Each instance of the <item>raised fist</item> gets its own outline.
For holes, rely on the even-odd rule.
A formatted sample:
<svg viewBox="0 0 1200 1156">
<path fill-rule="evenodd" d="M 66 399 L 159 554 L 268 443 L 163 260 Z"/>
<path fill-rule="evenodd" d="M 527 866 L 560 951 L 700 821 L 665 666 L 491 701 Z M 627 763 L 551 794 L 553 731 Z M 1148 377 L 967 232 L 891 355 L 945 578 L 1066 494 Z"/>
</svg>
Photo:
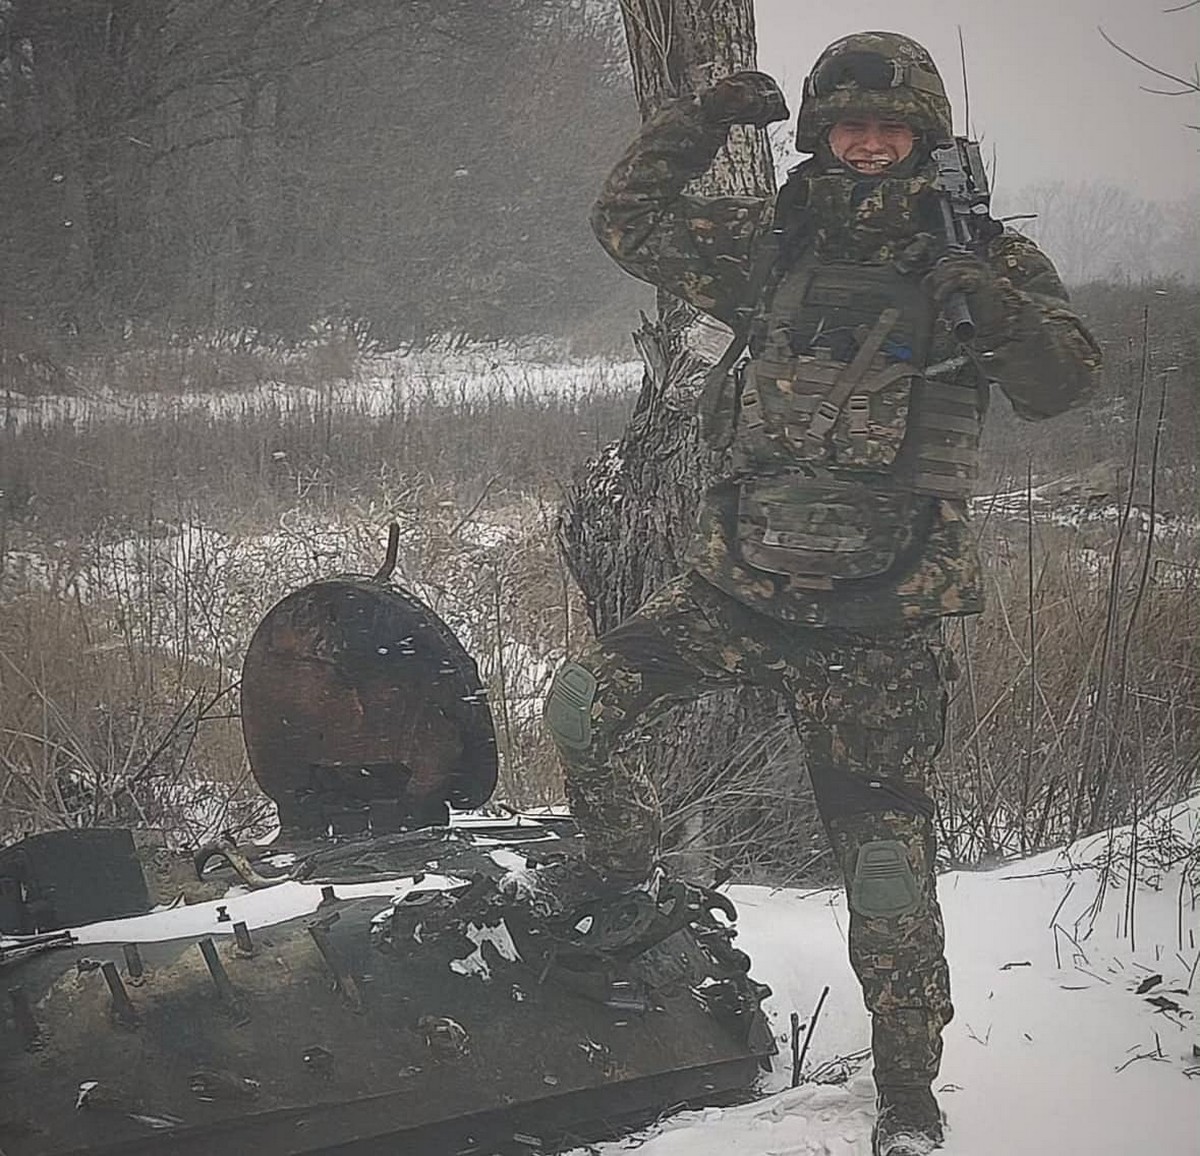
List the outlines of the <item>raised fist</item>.
<svg viewBox="0 0 1200 1156">
<path fill-rule="evenodd" d="M 773 79 L 765 73 L 749 70 L 738 72 L 722 79 L 699 94 L 702 111 L 710 122 L 720 125 L 747 124 L 761 129 L 774 122 L 787 120 L 790 115 L 783 93 Z"/>
</svg>

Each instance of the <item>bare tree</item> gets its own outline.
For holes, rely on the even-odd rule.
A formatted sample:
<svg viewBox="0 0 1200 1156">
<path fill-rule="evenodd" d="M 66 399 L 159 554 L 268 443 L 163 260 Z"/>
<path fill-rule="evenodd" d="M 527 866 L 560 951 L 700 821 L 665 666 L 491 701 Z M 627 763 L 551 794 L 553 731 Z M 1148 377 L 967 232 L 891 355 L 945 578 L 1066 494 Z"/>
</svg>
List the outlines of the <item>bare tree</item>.
<svg viewBox="0 0 1200 1156">
<path fill-rule="evenodd" d="M 1193 63 L 1191 75 L 1181 75 L 1161 67 L 1112 39 L 1102 26 L 1097 29 L 1107 44 L 1155 78 L 1153 84 L 1139 86 L 1146 92 L 1169 97 L 1200 97 L 1200 64 Z M 1176 14 L 1192 10 L 1200 10 L 1200 0 L 1183 0 L 1183 2 L 1163 10 L 1165 14 Z M 1200 123 L 1187 123 L 1187 128 L 1200 132 Z M 1173 87 L 1161 87 L 1164 82 Z"/>
<path fill-rule="evenodd" d="M 657 320 L 645 320 L 633 338 L 646 366 L 641 392 L 624 437 L 590 462 L 567 496 L 560 524 L 560 538 L 567 563 L 583 591 L 594 630 L 603 634 L 631 614 L 654 590 L 679 573 L 700 497 L 720 463 L 701 437 L 694 411 L 705 373 L 717 356 L 701 356 L 692 337 L 705 326 L 695 311 L 672 296 L 659 293 Z M 713 848 L 712 810 L 746 830 L 753 826 L 755 806 L 780 807 L 760 769 L 768 764 L 778 769 L 775 787 L 786 792 L 799 789 L 797 740 L 789 728 L 779 728 L 780 706 L 773 696 L 760 692 L 722 694 L 673 712 L 644 747 L 664 801 L 666 842 L 696 846 L 700 829 L 708 827 L 703 843 Z M 690 94 L 731 72 L 755 67 L 756 44 L 751 0 L 621 0 L 636 96 L 644 119 L 667 98 Z M 775 188 L 767 133 L 737 126 L 711 168 L 690 190 L 700 194 L 770 196 Z M 732 764 L 740 764 L 746 789 L 736 805 L 726 794 L 717 804 L 715 788 L 705 815 L 705 785 L 721 782 Z M 751 752 L 746 736 L 777 735 L 777 742 Z M 738 838 L 727 830 L 718 839 L 727 846 Z"/>
<path fill-rule="evenodd" d="M 659 294 L 657 322 L 645 321 L 633 339 L 647 366 L 641 393 L 623 441 L 592 462 L 569 496 L 562 523 L 562 541 L 568 561 L 586 597 L 594 626 L 600 634 L 621 622 L 656 588 L 678 573 L 699 497 L 716 464 L 700 436 L 694 407 L 709 361 L 695 353 L 686 336 L 697 321 L 697 312 L 669 295 Z M 756 49 L 752 6 L 749 0 L 621 0 L 637 101 L 645 120 L 668 98 L 689 94 L 736 70 L 754 67 Z M 738 126 L 708 172 L 694 184 L 700 195 L 771 195 L 774 181 L 766 135 Z"/>
<path fill-rule="evenodd" d="M 1139 197 L 1125 189 L 1097 181 L 1051 182 L 1028 185 L 1003 198 L 1003 211 L 1030 218 L 1019 225 L 1053 256 L 1064 280 L 1073 286 L 1101 279 L 1120 283 L 1157 278 L 1172 278 L 1193 283 L 1200 271 L 1200 258 L 1196 222 L 1200 209 L 1195 200 L 1159 201 Z"/>
<path fill-rule="evenodd" d="M 70 345 L 78 334 L 95 346 L 120 343 L 129 333 L 303 340 L 330 320 L 377 344 L 403 344 L 437 332 L 489 337 L 562 331 L 606 301 L 634 300 L 618 271 L 588 242 L 586 208 L 603 168 L 595 153 L 616 148 L 636 117 L 627 104 L 616 6 L 598 1 L 566 6 L 551 0 L 270 0 L 0 0 L 0 327 L 0 358 L 31 329 Z"/>
</svg>

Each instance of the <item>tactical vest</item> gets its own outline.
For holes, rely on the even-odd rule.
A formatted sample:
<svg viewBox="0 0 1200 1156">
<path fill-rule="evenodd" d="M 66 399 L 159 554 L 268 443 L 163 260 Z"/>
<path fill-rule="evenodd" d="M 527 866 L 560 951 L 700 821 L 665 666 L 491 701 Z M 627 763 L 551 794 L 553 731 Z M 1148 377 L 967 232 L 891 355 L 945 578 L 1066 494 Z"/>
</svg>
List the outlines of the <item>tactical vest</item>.
<svg viewBox="0 0 1200 1156">
<path fill-rule="evenodd" d="M 787 273 L 770 296 L 742 372 L 731 447 L 732 466 L 739 485 L 736 539 L 743 561 L 757 569 L 788 575 L 792 581 L 828 589 L 835 580 L 861 580 L 887 572 L 911 541 L 916 510 L 923 498 L 966 499 L 978 469 L 978 448 L 987 393 L 969 359 L 956 354 L 918 273 L 901 272 L 895 265 L 821 261 L 810 251 Z"/>
</svg>

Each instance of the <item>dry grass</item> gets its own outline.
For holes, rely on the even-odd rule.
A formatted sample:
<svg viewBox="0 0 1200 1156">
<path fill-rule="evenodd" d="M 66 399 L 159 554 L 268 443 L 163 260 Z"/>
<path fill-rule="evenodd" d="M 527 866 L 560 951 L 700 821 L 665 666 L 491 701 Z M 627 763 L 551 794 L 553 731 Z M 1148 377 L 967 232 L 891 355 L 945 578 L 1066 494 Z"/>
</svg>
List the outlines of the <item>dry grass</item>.
<svg viewBox="0 0 1200 1156">
<path fill-rule="evenodd" d="M 171 827 L 182 842 L 190 842 L 210 827 L 238 827 L 261 820 L 264 807 L 250 795 L 231 683 L 220 671 L 145 647 L 122 627 L 128 620 L 113 603 L 90 606 L 46 592 L 31 593 L 0 604 L 0 688 L 5 704 L 0 716 L 0 812 L 7 835 L 63 826 Z"/>
<path fill-rule="evenodd" d="M 0 438 L 0 838 L 50 826 L 117 822 L 185 826 L 237 825 L 259 817 L 241 747 L 235 686 L 245 645 L 264 612 L 288 591 L 319 577 L 377 570 L 387 522 L 400 523 L 402 540 L 397 576 L 448 621 L 477 660 L 493 704 L 502 759 L 501 796 L 517 806 L 555 801 L 561 793 L 552 750 L 541 729 L 538 703 L 550 673 L 587 621 L 556 553 L 553 528 L 558 496 L 578 461 L 618 432 L 629 400 L 605 377 L 583 377 L 572 395 L 546 397 L 517 376 L 475 388 L 466 380 L 448 396 L 421 379 L 384 382 L 385 396 L 289 392 L 224 414 L 140 396 L 130 414 L 96 403 L 72 419 L 14 422 Z M 232 807 L 206 807 L 198 820 L 188 784 L 216 785 Z"/>
<path fill-rule="evenodd" d="M 44 827 L 107 822 L 174 826 L 185 843 L 223 825 L 251 824 L 262 817 L 241 750 L 235 689 L 241 654 L 258 619 L 284 593 L 318 577 L 377 569 L 387 522 L 401 524 L 399 578 L 447 620 L 478 662 L 494 707 L 502 759 L 500 798 L 521 807 L 561 797 L 554 753 L 539 723 L 538 699 L 554 666 L 588 630 L 581 602 L 555 552 L 553 527 L 561 491 L 581 461 L 619 433 L 633 397 L 611 374 L 580 366 L 573 390 L 551 395 L 534 387 L 515 365 L 481 387 L 464 379 L 451 387 L 403 368 L 371 366 L 374 384 L 345 371 L 340 346 L 293 370 L 314 384 L 251 393 L 238 409 L 166 403 L 158 393 L 135 390 L 118 416 L 105 401 L 61 417 L 11 419 L 0 433 L 0 840 Z M 1195 418 L 1196 399 L 1174 385 L 1154 460 L 1158 382 L 1191 348 L 1176 341 L 1141 391 L 1137 334 L 1118 329 L 1133 305 L 1113 312 L 1108 394 L 1090 410 L 1042 427 L 1019 425 L 997 408 L 984 473 L 1002 489 L 1021 491 L 1027 463 L 1038 482 L 1108 460 L 1112 494 L 1074 497 L 1077 518 L 1065 519 L 1066 499 L 1029 523 L 1017 507 L 982 507 L 977 522 L 990 570 L 991 609 L 978 621 L 949 628 L 962 667 L 937 784 L 945 848 L 954 861 L 973 862 L 1043 846 L 1138 815 L 1196 785 L 1200 702 L 1200 550 L 1187 499 L 1196 479 L 1191 450 L 1172 439 Z M 743 878 L 826 880 L 831 869 L 794 736 L 781 725 L 714 751 L 708 781 L 663 781 L 672 847 L 701 869 L 731 863 Z M 231 383 L 241 352 L 233 348 L 205 369 L 168 349 L 157 372 L 174 374 L 176 387 Z M 216 803 L 198 809 L 197 792 Z"/>
<path fill-rule="evenodd" d="M 1200 769 L 1200 557 L 1193 541 L 1191 562 L 1178 585 L 1143 581 L 1141 566 L 1154 544 L 1141 532 L 1126 536 L 1113 588 L 1117 529 L 1035 527 L 1032 557 L 1019 525 L 991 529 L 991 610 L 976 621 L 960 623 L 950 631 L 961 669 L 951 712 L 948 746 L 938 769 L 944 844 L 953 860 L 971 862 L 1057 844 L 1140 814 L 1187 791 Z"/>
</svg>

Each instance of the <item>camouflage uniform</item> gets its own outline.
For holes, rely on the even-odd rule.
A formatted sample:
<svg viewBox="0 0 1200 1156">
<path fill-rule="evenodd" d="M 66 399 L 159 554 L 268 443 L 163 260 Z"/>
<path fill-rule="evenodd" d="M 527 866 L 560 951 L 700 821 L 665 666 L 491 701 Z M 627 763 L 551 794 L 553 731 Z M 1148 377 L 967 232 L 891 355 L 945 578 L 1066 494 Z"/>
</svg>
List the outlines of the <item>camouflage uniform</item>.
<svg viewBox="0 0 1200 1156">
<path fill-rule="evenodd" d="M 631 736 L 668 706 L 732 684 L 771 687 L 786 701 L 806 744 L 809 775 L 850 895 L 850 956 L 872 1015 L 876 1081 L 882 1087 L 928 1089 L 939 1068 L 942 1028 L 953 1015 L 936 890 L 931 764 L 943 740 L 948 662 L 939 644 L 941 618 L 979 612 L 983 591 L 966 505 L 990 380 L 998 383 L 1021 416 L 1038 419 L 1061 412 L 1089 394 L 1099 362 L 1097 347 L 1072 311 L 1053 265 L 1029 240 L 995 226 L 977 254 L 991 272 L 989 292 L 971 297 L 979 333 L 966 357 L 937 318 L 926 275 L 942 255 L 927 151 L 874 179 L 851 174 L 829 154 L 822 134 L 832 119 L 865 111 L 903 118 L 906 93 L 915 103 L 909 123 L 928 125 L 930 93 L 902 87 L 865 93 L 848 83 L 825 100 L 830 121 L 815 123 L 806 87 L 798 144 L 817 155 L 796 169 L 778 199 L 692 196 L 684 186 L 707 170 L 728 132 L 704 96 L 671 101 L 649 120 L 610 176 L 593 213 L 596 235 L 623 269 L 737 328 L 752 309 L 748 370 L 726 385 L 710 420 L 729 448 L 729 470 L 706 493 L 686 571 L 557 675 L 547 715 L 563 756 L 568 795 L 587 839 L 589 859 L 602 871 L 631 877 L 648 871 L 661 826 L 655 791 Z M 842 408 L 812 437 L 822 395 L 871 339 L 872 322 L 894 295 L 907 302 L 871 363 L 859 405 Z M 866 33 L 852 42 L 922 66 L 904 75 L 918 87 L 937 74 L 923 50 L 901 37 Z M 771 244 L 771 277 L 756 283 L 759 252 Z M 942 95 L 933 119 L 948 131 L 949 107 Z"/>
</svg>

